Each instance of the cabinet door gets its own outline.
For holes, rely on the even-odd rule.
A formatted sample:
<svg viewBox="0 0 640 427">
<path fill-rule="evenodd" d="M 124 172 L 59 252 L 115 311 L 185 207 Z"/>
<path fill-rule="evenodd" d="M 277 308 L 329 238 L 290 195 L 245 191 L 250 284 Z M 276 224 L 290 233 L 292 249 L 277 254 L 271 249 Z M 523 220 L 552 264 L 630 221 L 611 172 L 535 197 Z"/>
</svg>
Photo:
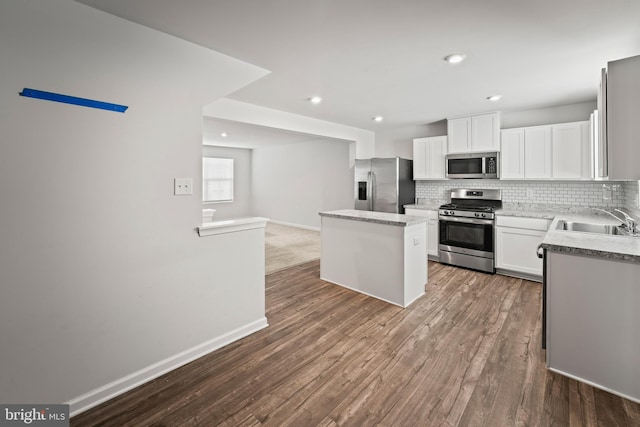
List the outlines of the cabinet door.
<svg viewBox="0 0 640 427">
<path fill-rule="evenodd" d="M 472 129 L 471 145 L 472 151 L 500 151 L 500 133 L 499 113 L 491 113 L 476 116 L 472 116 L 471 131 Z"/>
<path fill-rule="evenodd" d="M 427 138 L 413 139 L 413 179 L 415 180 L 426 179 L 427 177 L 426 171 L 427 165 Z"/>
<path fill-rule="evenodd" d="M 501 133 L 501 179 L 523 179 L 525 176 L 525 145 L 524 140 L 525 136 L 525 132 L 524 128 L 503 130 Z"/>
<path fill-rule="evenodd" d="M 471 151 L 471 117 L 464 117 L 460 118 L 447 120 L 448 130 L 448 152 L 450 153 Z"/>
<path fill-rule="evenodd" d="M 552 175 L 554 179 L 590 179 L 591 154 L 589 132 L 589 122 L 576 122 L 574 123 L 565 123 L 552 126 L 552 141 L 553 171 Z"/>
<path fill-rule="evenodd" d="M 537 126 L 535 127 L 529 127 L 525 128 L 525 178 L 530 179 L 546 179 L 552 177 L 552 151 L 551 136 L 552 138 L 551 126 Z"/>
<path fill-rule="evenodd" d="M 637 140 L 640 133 L 640 80 L 640 55 L 608 62 L 608 74 L 606 86 L 606 116 L 609 176 L 609 180 L 640 180 L 640 168 L 637 161 L 640 157 L 640 145 Z"/>
<path fill-rule="evenodd" d="M 430 179 L 445 179 L 445 159 L 447 143 L 447 136 L 441 136 L 437 137 L 426 138 L 426 163 L 425 176 Z"/>
<path fill-rule="evenodd" d="M 536 252 L 538 246 L 543 240 L 546 234 L 545 231 L 516 228 L 502 227 L 496 227 L 496 267 L 504 269 L 538 276 L 542 276 L 542 260 L 537 257 Z"/>
<path fill-rule="evenodd" d="M 429 220 L 427 224 L 428 234 L 427 249 L 428 255 L 435 257 L 439 257 L 439 222 L 437 218 L 437 212 L 431 212 L 430 210 Z M 435 215 L 435 219 L 431 218 Z"/>
</svg>

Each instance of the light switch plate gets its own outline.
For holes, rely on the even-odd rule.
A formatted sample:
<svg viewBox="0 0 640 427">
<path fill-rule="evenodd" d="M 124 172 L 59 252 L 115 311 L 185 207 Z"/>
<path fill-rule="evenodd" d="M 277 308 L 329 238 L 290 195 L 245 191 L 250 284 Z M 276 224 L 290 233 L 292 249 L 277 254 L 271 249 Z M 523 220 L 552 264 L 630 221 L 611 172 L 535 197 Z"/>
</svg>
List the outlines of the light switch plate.
<svg viewBox="0 0 640 427">
<path fill-rule="evenodd" d="M 174 195 L 189 195 L 193 194 L 192 191 L 192 187 L 193 183 L 191 178 L 174 178 Z"/>
</svg>

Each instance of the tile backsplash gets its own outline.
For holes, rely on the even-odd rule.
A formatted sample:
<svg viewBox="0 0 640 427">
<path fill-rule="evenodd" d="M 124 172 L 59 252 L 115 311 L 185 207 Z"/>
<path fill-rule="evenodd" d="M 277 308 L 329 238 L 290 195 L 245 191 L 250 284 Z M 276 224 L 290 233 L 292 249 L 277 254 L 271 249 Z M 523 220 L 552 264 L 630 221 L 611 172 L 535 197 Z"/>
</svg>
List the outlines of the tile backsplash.
<svg viewBox="0 0 640 427">
<path fill-rule="evenodd" d="M 498 189 L 502 190 L 502 203 L 540 204 L 545 205 L 563 205 L 577 207 L 619 208 L 624 207 L 630 208 L 638 194 L 638 182 L 585 182 L 573 181 L 569 182 L 559 181 L 513 181 L 491 180 L 449 180 L 445 181 L 416 181 L 416 198 L 420 198 L 437 203 L 449 202 L 450 198 L 449 191 L 454 188 L 475 188 Z"/>
<path fill-rule="evenodd" d="M 639 186 L 640 182 L 636 181 L 626 182 L 624 186 L 624 205 L 625 210 L 629 211 L 628 213 L 635 216 L 636 218 L 640 218 L 640 209 L 639 204 L 640 190 Z"/>
</svg>

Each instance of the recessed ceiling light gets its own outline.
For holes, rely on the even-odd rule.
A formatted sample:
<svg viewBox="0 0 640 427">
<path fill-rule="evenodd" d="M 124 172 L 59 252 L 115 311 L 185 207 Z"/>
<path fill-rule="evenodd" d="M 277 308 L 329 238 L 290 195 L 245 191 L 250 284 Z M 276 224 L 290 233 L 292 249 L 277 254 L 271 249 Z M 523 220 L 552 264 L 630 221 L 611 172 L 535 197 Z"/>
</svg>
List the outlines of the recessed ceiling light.
<svg viewBox="0 0 640 427">
<path fill-rule="evenodd" d="M 319 96 L 314 96 L 310 98 L 309 97 L 309 101 L 313 104 L 318 104 L 322 102 L 322 98 Z"/>
<path fill-rule="evenodd" d="M 229 135 L 225 132 L 223 132 L 219 135 L 222 137 L 226 137 Z"/>
<path fill-rule="evenodd" d="M 381 122 L 383 119 L 383 117 L 381 116 L 375 116 L 371 119 L 377 122 Z"/>
<path fill-rule="evenodd" d="M 466 55 L 457 53 L 455 54 L 451 54 L 445 57 L 444 60 L 452 64 L 456 64 L 461 62 L 465 59 Z"/>
<path fill-rule="evenodd" d="M 486 98 L 486 99 L 490 101 L 495 101 L 493 102 L 500 100 L 502 97 L 502 95 L 493 95 Z"/>
</svg>

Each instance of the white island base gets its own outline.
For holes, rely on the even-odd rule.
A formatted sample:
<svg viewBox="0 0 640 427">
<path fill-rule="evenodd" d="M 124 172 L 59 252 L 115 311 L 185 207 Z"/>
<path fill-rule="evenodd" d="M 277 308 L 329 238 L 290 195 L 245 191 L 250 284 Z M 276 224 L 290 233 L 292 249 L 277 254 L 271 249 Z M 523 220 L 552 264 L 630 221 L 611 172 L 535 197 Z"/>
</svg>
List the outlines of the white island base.
<svg viewBox="0 0 640 427">
<path fill-rule="evenodd" d="M 413 216 L 353 210 L 342 210 L 321 213 L 321 254 L 320 277 L 324 280 L 368 295 L 402 307 L 407 307 L 424 293 L 428 274 L 425 256 L 427 237 L 426 218 Z"/>
</svg>

